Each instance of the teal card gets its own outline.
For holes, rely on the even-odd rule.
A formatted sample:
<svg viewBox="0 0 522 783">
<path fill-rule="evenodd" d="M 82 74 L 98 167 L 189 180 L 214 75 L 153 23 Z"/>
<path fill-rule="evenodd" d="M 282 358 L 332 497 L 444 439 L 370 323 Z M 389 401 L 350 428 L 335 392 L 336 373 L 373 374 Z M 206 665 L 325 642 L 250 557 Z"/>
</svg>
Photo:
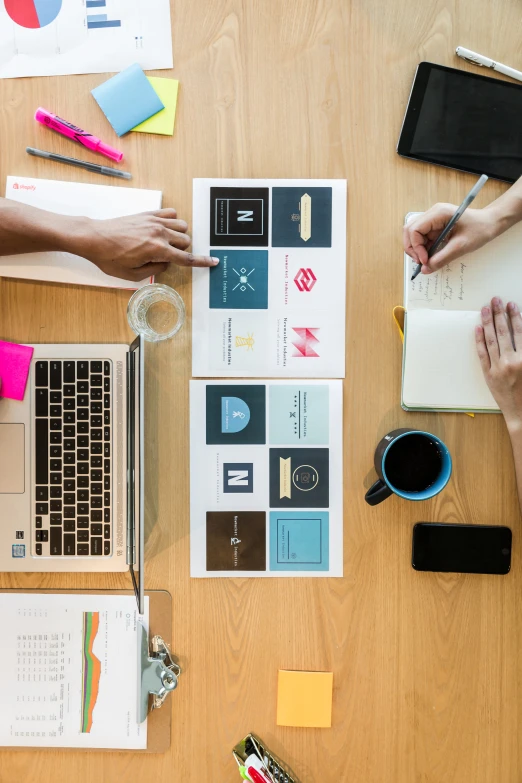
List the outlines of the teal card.
<svg viewBox="0 0 522 783">
<path fill-rule="evenodd" d="M 308 445 L 329 445 L 329 387 L 325 385 L 274 385 L 269 388 L 269 440 L 272 445 L 289 445 L 293 444 Z"/>
<path fill-rule="evenodd" d="M 270 571 L 329 571 L 329 512 L 312 513 L 308 512 L 290 512 L 276 511 L 270 513 Z"/>
</svg>

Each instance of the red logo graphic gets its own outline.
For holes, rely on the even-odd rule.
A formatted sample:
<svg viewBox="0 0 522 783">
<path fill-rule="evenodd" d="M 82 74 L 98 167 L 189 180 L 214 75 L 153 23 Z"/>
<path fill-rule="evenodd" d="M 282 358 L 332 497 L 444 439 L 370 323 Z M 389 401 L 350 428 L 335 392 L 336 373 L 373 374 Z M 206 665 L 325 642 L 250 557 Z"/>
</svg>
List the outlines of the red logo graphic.
<svg viewBox="0 0 522 783">
<path fill-rule="evenodd" d="M 18 183 L 14 183 L 13 185 L 13 189 L 19 189 L 19 187 Z"/>
<path fill-rule="evenodd" d="M 317 280 L 313 272 L 310 268 L 300 268 L 297 274 L 294 279 L 295 284 L 300 292 L 310 292 L 314 286 Z"/>
<path fill-rule="evenodd" d="M 295 327 L 293 330 L 297 336 L 298 339 L 292 343 L 296 350 L 293 354 L 294 357 L 319 358 L 319 355 L 316 350 L 319 341 L 315 334 L 319 331 L 319 328 L 299 328 Z"/>
</svg>

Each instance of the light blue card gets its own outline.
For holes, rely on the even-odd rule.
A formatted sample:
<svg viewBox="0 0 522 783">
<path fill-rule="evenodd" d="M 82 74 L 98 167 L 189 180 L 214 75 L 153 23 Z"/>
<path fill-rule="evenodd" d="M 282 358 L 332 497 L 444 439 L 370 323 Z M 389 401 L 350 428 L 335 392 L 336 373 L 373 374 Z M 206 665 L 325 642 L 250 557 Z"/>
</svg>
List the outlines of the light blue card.
<svg viewBox="0 0 522 783">
<path fill-rule="evenodd" d="M 270 571 L 329 571 L 329 512 L 293 512 L 275 511 L 270 513 Z"/>
<path fill-rule="evenodd" d="M 123 71 L 92 90 L 92 94 L 118 136 L 122 136 L 140 123 L 164 109 L 164 105 L 151 85 L 141 67 L 137 64 L 133 64 Z"/>
<path fill-rule="evenodd" d="M 269 395 L 269 426 L 270 444 L 285 445 L 297 444 L 302 445 L 329 445 L 329 387 L 325 385 L 303 385 L 276 385 L 270 386 Z"/>
</svg>

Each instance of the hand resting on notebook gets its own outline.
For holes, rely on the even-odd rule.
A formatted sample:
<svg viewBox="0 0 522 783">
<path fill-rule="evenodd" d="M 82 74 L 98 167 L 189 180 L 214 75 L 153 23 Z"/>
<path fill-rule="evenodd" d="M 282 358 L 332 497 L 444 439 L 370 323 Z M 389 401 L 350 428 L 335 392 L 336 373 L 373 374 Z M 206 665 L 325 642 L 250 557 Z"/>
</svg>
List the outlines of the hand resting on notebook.
<svg viewBox="0 0 522 783">
<path fill-rule="evenodd" d="M 496 297 L 491 300 L 491 305 L 483 307 L 481 311 L 482 326 L 477 326 L 475 330 L 477 349 L 485 379 L 491 392 L 503 414 L 511 440 L 517 481 L 519 502 L 522 509 L 522 319 L 518 305 L 512 301 L 507 304 L 507 313 L 500 298 Z"/>
<path fill-rule="evenodd" d="M 509 301 L 506 310 L 501 299 L 495 296 L 489 306 L 484 306 L 481 311 L 482 326 L 476 326 L 475 333 L 477 349 L 486 382 L 504 416 L 508 430 L 522 430 L 522 318 L 518 304 Z"/>
<path fill-rule="evenodd" d="M 422 264 L 422 274 L 429 274 L 438 270 L 454 260 L 483 246 L 522 219 L 522 177 L 503 195 L 483 209 L 467 209 L 455 226 L 445 244 L 436 252 L 432 258 L 428 260 L 428 250 L 456 211 L 457 206 L 452 204 L 439 203 L 407 224 L 403 230 L 403 243 L 405 252 L 417 262 Z"/>
<path fill-rule="evenodd" d="M 48 212 L 10 200 L 0 199 L 0 255 L 11 255 L 44 251 L 64 251 L 86 258 L 107 274 L 128 280 L 139 281 L 165 271 L 171 263 L 189 267 L 214 265 L 218 262 L 209 257 L 192 255 L 188 250 L 191 243 L 186 222 L 178 218 L 175 209 L 164 209 L 153 212 L 106 220 L 95 220 L 83 217 L 72 217 Z"/>
</svg>

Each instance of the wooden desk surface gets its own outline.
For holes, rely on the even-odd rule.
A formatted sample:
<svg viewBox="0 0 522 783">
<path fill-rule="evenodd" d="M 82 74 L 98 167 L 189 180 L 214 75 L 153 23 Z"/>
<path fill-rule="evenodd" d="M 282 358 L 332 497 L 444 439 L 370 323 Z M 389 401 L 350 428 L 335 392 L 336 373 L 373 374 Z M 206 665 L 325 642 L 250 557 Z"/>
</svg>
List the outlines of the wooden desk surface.
<svg viewBox="0 0 522 783">
<path fill-rule="evenodd" d="M 348 177 L 347 377 L 344 385 L 345 475 L 345 577 L 339 580 L 190 580 L 189 575 L 188 381 L 191 373 L 189 326 L 176 340 L 149 350 L 148 399 L 147 588 L 168 588 L 174 597 L 174 647 L 185 667 L 179 690 L 172 696 L 173 732 L 171 753 L 157 757 L 126 754 L 43 752 L 0 753 L 0 783 L 21 779 L 45 783 L 142 780 L 224 783 L 240 780 L 229 750 L 250 729 L 292 765 L 304 783 L 513 783 L 522 779 L 520 713 L 522 709 L 520 520 L 509 441 L 500 416 L 406 414 L 399 406 L 401 345 L 390 315 L 392 306 L 402 301 L 401 223 L 407 210 L 427 208 L 436 201 L 460 202 L 474 177 L 398 158 L 395 148 L 415 67 L 423 59 L 466 68 L 452 53 L 459 43 L 520 68 L 520 8 L 518 2 L 379 0 L 245 0 L 173 0 L 174 72 L 182 84 L 174 139 L 134 134 L 121 142 L 136 186 L 163 189 L 165 202 L 190 221 L 192 177 Z M 116 140 L 89 93 L 102 75 L 0 81 L 0 180 L 11 174 L 100 182 L 92 175 L 27 157 L 26 144 L 73 155 L 70 143 L 36 126 L 32 118 L 36 106 L 44 105 L 111 142 Z M 0 280 L 0 337 L 26 342 L 130 341 L 125 315 L 128 293 Z M 428 429 L 445 439 L 454 458 L 454 475 L 447 489 L 433 501 L 416 505 L 392 499 L 373 509 L 362 498 L 372 479 L 373 446 L 387 430 L 408 424 Z M 509 524 L 515 534 L 512 572 L 506 577 L 419 574 L 410 569 L 411 527 L 418 520 Z M 275 724 L 277 670 L 282 667 L 334 672 L 333 728 L 329 730 L 278 728 Z M 3 575 L 0 587 L 128 588 L 126 575 Z M 174 268 L 163 279 L 180 291 L 190 311 L 190 275 Z M 506 187 L 490 181 L 477 200 L 480 206 L 499 195 Z"/>
</svg>

